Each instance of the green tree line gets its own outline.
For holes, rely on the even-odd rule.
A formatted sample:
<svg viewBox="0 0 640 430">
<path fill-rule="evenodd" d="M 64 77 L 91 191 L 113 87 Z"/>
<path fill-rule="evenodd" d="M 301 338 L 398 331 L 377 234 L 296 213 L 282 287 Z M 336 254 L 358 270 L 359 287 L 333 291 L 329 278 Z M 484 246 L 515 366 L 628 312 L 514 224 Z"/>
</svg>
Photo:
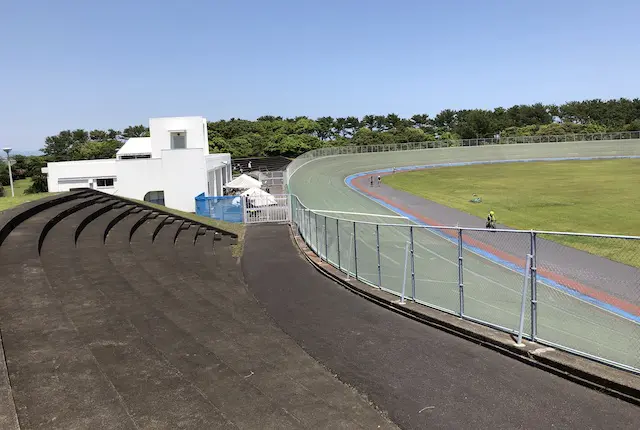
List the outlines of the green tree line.
<svg viewBox="0 0 640 430">
<path fill-rule="evenodd" d="M 230 152 L 233 158 L 280 155 L 294 157 L 310 150 L 326 146 L 386 144 L 457 139 L 566 134 L 640 130 L 640 98 L 609 100 L 599 99 L 567 102 L 561 105 L 545 105 L 540 103 L 487 110 L 483 109 L 443 110 L 433 117 L 426 114 L 416 114 L 406 119 L 396 114 L 335 117 L 328 116 L 312 119 L 305 116 L 290 118 L 267 115 L 253 120 L 235 119 L 208 122 L 208 138 L 211 152 Z M 43 156 L 31 157 L 15 156 L 14 176 L 33 176 L 38 174 L 47 161 L 61 161 L 112 158 L 128 138 L 149 136 L 149 129 L 142 125 L 134 125 L 121 130 L 65 130 L 44 140 Z M 8 174 L 5 167 L 0 166 L 0 185 L 8 184 Z"/>
<path fill-rule="evenodd" d="M 415 142 L 442 139 L 456 139 L 582 133 L 640 130 L 640 99 L 625 99 L 603 100 L 599 99 L 569 102 L 561 105 L 545 105 L 540 103 L 529 105 L 518 105 L 507 108 L 499 107 L 492 110 L 476 109 L 455 110 L 445 109 L 433 117 L 426 114 L 417 114 L 405 119 L 394 113 L 386 115 L 366 115 L 361 118 L 353 116 L 336 118 L 328 116 L 314 119 L 303 116 L 288 118 L 277 116 L 262 116 L 254 120 L 235 119 L 208 122 L 208 135 L 211 152 L 229 152 L 234 157 L 270 156 L 279 155 L 294 157 L 310 150 L 324 146 L 365 145 Z M 55 161 L 106 158 L 114 157 L 118 148 L 130 137 L 147 136 L 149 132 L 145 126 L 137 125 L 120 131 L 112 130 L 103 131 L 67 130 L 46 138 L 43 152 L 47 159 Z"/>
</svg>

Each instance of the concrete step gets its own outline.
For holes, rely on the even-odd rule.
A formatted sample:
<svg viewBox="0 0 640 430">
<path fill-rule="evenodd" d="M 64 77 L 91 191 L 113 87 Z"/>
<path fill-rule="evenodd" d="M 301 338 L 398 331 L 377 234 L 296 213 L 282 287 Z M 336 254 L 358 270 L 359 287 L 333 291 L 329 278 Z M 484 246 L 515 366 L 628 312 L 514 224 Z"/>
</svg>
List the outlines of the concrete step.
<svg viewBox="0 0 640 430">
<path fill-rule="evenodd" d="M 110 259 L 118 271 L 147 303 L 153 303 L 153 309 L 146 312 L 155 312 L 153 323 L 146 328 L 154 343 L 162 352 L 184 375 L 188 375 L 195 385 L 231 420 L 241 428 L 258 428 L 267 427 L 296 428 L 291 423 L 279 418 L 283 413 L 279 411 L 278 407 L 258 392 L 245 380 L 244 376 L 235 372 L 193 336 L 185 327 L 196 323 L 195 318 L 188 306 L 183 304 L 159 285 L 158 279 L 146 271 L 132 270 L 139 263 L 125 240 L 115 241 L 110 239 L 107 244 Z M 132 245 L 141 240 L 151 246 L 173 246 L 172 231 L 168 232 L 161 230 L 162 237 L 152 245 L 150 236 L 155 227 L 155 220 L 144 224 L 134 235 Z M 215 340 L 220 333 L 211 331 L 204 334 L 207 339 Z M 123 237 L 127 235 L 128 226 L 124 224 L 115 228 L 121 229 Z M 141 312 L 143 304 L 136 304 L 131 311 Z M 251 413 L 247 411 L 246 404 L 252 404 Z M 147 258 L 156 259 L 151 253 Z"/>
<path fill-rule="evenodd" d="M 145 293 L 166 315 L 199 344 L 219 358 L 232 373 L 217 381 L 212 381 L 209 376 L 206 380 L 211 382 L 202 386 L 203 391 L 209 393 L 214 402 L 224 402 L 226 414 L 240 426 L 248 428 L 264 427 L 300 428 L 297 418 L 286 412 L 284 408 L 270 400 L 269 396 L 259 395 L 260 390 L 253 385 L 253 381 L 247 376 L 260 371 L 260 363 L 258 359 L 251 363 L 242 358 L 244 348 L 259 348 L 243 341 L 242 334 L 235 330 L 225 326 L 224 320 L 229 318 L 228 313 L 221 314 L 220 308 L 194 293 L 189 284 L 193 278 L 186 278 L 184 269 L 176 269 L 176 263 L 180 265 L 179 261 L 160 260 L 154 250 L 172 250 L 173 227 L 161 230 L 153 245 L 148 239 L 148 234 L 154 230 L 154 222 L 150 221 L 141 226 L 132 239 L 131 246 L 135 257 L 153 279 L 152 284 L 156 286 Z M 227 391 L 248 397 L 246 401 L 256 407 L 256 414 L 247 415 L 238 404 L 226 402 L 215 389 L 216 385 L 224 387 L 223 392 Z M 255 357 L 259 357 L 260 353 L 256 352 Z M 166 243 L 170 246 L 158 246 Z"/>
<path fill-rule="evenodd" d="M 93 356 L 83 343 L 54 291 L 38 256 L 39 237 L 45 225 L 59 213 L 80 203 L 84 199 L 78 199 L 48 209 L 30 218 L 18 226 L 7 238 L 0 250 L 1 271 L 0 283 L 3 299 L 0 303 L 3 340 L 11 384 L 21 426 L 28 428 L 78 428 L 81 422 L 90 427 L 103 428 L 105 424 L 113 428 L 132 428 L 121 425 L 124 410 L 117 407 L 117 395 L 103 375 Z M 55 243 L 57 237 L 50 234 L 45 243 Z M 68 235 L 73 241 L 73 232 L 69 231 Z"/>
<path fill-rule="evenodd" d="M 78 327 L 85 327 L 87 339 L 96 339 L 91 343 L 94 354 L 127 406 L 136 418 L 136 423 L 142 428 L 154 423 L 161 423 L 169 428 L 177 428 L 185 425 L 190 428 L 231 428 L 232 424 L 192 383 L 162 351 L 153 334 L 154 326 L 163 315 L 148 304 L 115 268 L 101 239 L 104 229 L 112 222 L 108 213 L 89 224 L 78 240 L 77 259 L 85 280 L 94 289 L 86 293 L 100 296 L 88 301 L 96 304 L 91 308 L 96 318 L 88 318 Z M 120 237 L 125 250 L 128 246 L 126 240 L 128 233 L 120 229 L 120 222 L 111 231 L 110 236 Z M 165 341 L 174 344 L 184 337 L 184 332 Z M 143 270 L 135 266 L 128 267 L 132 274 Z M 125 218 L 121 223 L 130 225 L 129 219 Z M 162 222 L 159 217 L 153 222 Z"/>
<path fill-rule="evenodd" d="M 303 423 L 305 428 L 320 428 L 327 418 L 327 411 L 331 411 L 332 419 L 335 423 L 348 421 L 354 404 L 346 406 L 338 401 L 332 403 L 317 395 L 316 389 L 321 385 L 333 393 L 345 394 L 348 389 L 332 378 L 290 338 L 272 324 L 267 314 L 246 290 L 242 282 L 231 285 L 229 277 L 220 276 L 223 271 L 239 270 L 239 266 L 233 265 L 206 271 L 198 257 L 208 245 L 204 241 L 194 247 L 179 238 L 175 248 L 156 247 L 152 249 L 160 265 L 168 271 L 162 275 L 166 281 L 172 272 L 184 284 L 171 292 L 190 305 L 193 313 L 199 312 L 197 320 L 204 326 L 210 326 L 223 331 L 231 340 L 230 345 L 222 345 L 222 341 L 217 342 L 217 354 L 222 357 L 226 356 L 225 346 L 233 350 L 235 361 L 234 367 L 240 372 L 253 373 L 252 382 L 257 389 L 266 393 L 291 414 Z M 155 241 L 161 240 L 162 232 Z M 215 242 L 215 251 L 220 242 Z M 134 252 L 136 243 L 132 241 Z"/>
</svg>

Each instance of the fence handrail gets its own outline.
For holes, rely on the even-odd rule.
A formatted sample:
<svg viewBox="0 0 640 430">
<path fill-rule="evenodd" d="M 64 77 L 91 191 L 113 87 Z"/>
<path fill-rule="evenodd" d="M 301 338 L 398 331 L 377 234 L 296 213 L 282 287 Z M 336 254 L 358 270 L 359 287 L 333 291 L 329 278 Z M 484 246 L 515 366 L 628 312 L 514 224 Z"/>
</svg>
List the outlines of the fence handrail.
<svg viewBox="0 0 640 430">
<path fill-rule="evenodd" d="M 386 144 L 366 145 L 329 146 L 308 151 L 295 158 L 285 169 L 287 173 L 284 181 L 288 184 L 289 179 L 301 166 L 297 166 L 301 161 L 330 156 L 363 153 L 388 152 L 398 151 L 398 147 L 408 146 L 426 145 L 426 147 L 401 149 L 402 150 L 427 149 L 439 149 L 453 147 L 468 147 L 517 144 L 536 144 L 591 141 L 621 140 L 640 139 L 640 131 L 619 131 L 615 132 L 585 133 L 573 133 L 557 135 L 509 136 L 505 137 L 462 139 L 442 139 L 426 141 Z M 373 151 L 367 150 L 362 152 L 361 148 L 378 148 L 379 150 Z"/>
<path fill-rule="evenodd" d="M 632 236 L 528 230 L 475 228 L 471 227 L 410 224 L 390 224 L 333 217 L 306 207 L 295 194 L 291 194 L 292 224 L 312 251 L 328 264 L 364 283 L 399 296 L 401 305 L 405 299 L 473 321 L 518 336 L 517 345 L 525 338 L 595 360 L 640 375 L 640 362 L 622 346 L 636 327 L 640 327 L 640 306 L 624 296 L 619 296 L 610 288 L 600 289 L 600 282 L 610 284 L 609 278 L 584 278 L 582 267 L 569 265 L 566 272 L 545 261 L 544 255 L 551 250 L 537 246 L 545 234 L 640 240 L 639 236 Z M 422 249 L 458 266 L 457 274 L 446 280 L 444 274 L 431 277 L 423 262 L 417 265 L 414 246 L 416 228 L 431 229 L 444 240 L 457 247 L 457 255 L 441 254 L 438 248 L 431 252 L 429 243 L 415 242 Z M 605 312 L 606 317 L 598 316 L 592 325 L 605 332 L 622 327 L 614 339 L 609 336 L 591 337 L 591 344 L 584 344 L 559 336 L 556 332 L 564 333 L 561 321 L 568 316 L 584 323 L 583 313 L 590 310 L 592 305 L 599 309 L 594 315 Z M 496 232 L 527 235 L 529 239 L 522 241 L 522 255 L 511 247 L 507 250 L 491 242 L 491 233 L 483 238 L 467 234 L 472 232 Z M 488 262 L 507 273 L 507 277 L 475 272 L 474 264 L 468 265 L 469 258 Z M 405 229 L 403 236 L 387 231 L 384 240 L 385 252 L 381 250 L 380 226 L 391 226 Z M 556 302 L 545 295 L 554 294 L 573 298 L 579 307 L 577 311 L 564 307 L 565 299 Z M 637 273 L 615 266 L 623 272 L 620 287 L 635 287 L 634 278 L 624 278 L 630 274 Z M 494 284 L 497 290 L 487 296 L 488 304 L 477 293 Z M 465 308 L 465 300 L 485 304 L 485 313 L 480 312 L 477 306 Z M 443 284 L 454 284 L 459 298 L 455 301 L 445 296 L 454 294 L 454 287 L 444 289 Z M 579 337 L 582 324 L 574 324 L 569 333 Z M 501 295 L 498 302 L 492 302 L 493 294 L 505 290 L 511 294 Z M 549 316 L 552 308 L 557 308 L 561 315 Z M 475 278 L 485 279 L 488 284 L 481 286 Z M 545 296 L 538 298 L 539 283 Z M 372 225 L 376 228 L 358 229 L 362 225 Z M 416 292 L 416 282 L 420 282 L 421 292 Z M 538 313 L 539 304 L 544 305 L 544 312 Z M 404 245 L 404 261 L 401 254 L 400 245 Z M 549 324 L 556 324 L 554 331 L 549 331 Z M 450 234 L 441 234 L 443 230 L 451 230 Z M 526 318 L 529 318 L 529 327 L 525 328 Z M 381 256 L 387 260 L 381 266 Z M 365 257 L 358 257 L 363 250 Z M 609 315 L 615 315 L 615 323 Z M 423 259 L 425 253 L 418 251 Z M 328 228 L 332 229 L 329 239 Z M 545 328 L 540 334 L 539 327 Z"/>
<path fill-rule="evenodd" d="M 407 219 L 411 223 L 404 224 L 377 222 L 361 220 L 356 220 L 336 217 L 323 214 L 329 211 L 309 209 L 296 194 L 291 193 L 290 195 L 296 198 L 300 205 L 304 207 L 300 210 L 309 211 L 314 214 L 318 214 L 329 219 L 346 221 L 369 225 L 377 225 L 383 227 L 406 227 L 411 226 L 424 229 L 431 229 L 475 231 L 488 231 L 488 228 L 474 227 L 467 227 L 458 225 L 454 226 L 440 225 L 429 225 L 419 224 L 405 217 L 397 216 L 399 218 Z M 527 234 L 535 233 L 542 235 L 546 234 L 551 235 L 578 236 L 584 237 L 605 238 L 631 240 L 640 240 L 640 236 L 593 233 L 585 233 L 541 230 L 529 229 L 521 229 L 497 228 L 490 230 L 497 232 Z M 367 216 L 384 218 L 392 216 L 381 214 L 357 214 L 360 216 Z"/>
</svg>

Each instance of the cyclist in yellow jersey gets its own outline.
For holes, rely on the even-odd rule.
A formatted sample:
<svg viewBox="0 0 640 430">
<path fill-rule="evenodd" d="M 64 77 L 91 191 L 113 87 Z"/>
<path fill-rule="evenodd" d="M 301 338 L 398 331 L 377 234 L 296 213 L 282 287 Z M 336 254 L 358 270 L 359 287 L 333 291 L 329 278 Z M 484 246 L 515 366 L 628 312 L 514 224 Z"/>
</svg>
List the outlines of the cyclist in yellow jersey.
<svg viewBox="0 0 640 430">
<path fill-rule="evenodd" d="M 496 222 L 495 215 L 494 211 L 491 210 L 488 215 L 487 217 L 486 228 L 495 229 L 496 227 Z"/>
</svg>

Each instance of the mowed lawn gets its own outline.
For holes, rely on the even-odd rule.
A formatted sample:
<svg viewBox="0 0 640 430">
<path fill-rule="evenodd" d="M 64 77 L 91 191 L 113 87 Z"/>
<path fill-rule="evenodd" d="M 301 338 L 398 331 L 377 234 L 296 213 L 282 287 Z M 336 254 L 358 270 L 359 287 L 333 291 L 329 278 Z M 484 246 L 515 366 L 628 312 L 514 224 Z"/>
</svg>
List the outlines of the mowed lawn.
<svg viewBox="0 0 640 430">
<path fill-rule="evenodd" d="M 14 189 L 15 197 L 11 197 L 11 187 L 8 185 L 4 187 L 5 197 L 0 197 L 0 212 L 7 209 L 50 195 L 49 193 L 25 194 L 25 190 L 31 185 L 31 178 L 19 180 L 14 181 Z"/>
<path fill-rule="evenodd" d="M 597 233 L 640 236 L 640 159 L 516 163 L 437 168 L 397 174 L 384 177 L 384 183 L 390 186 L 459 210 L 484 218 L 491 209 L 495 211 L 498 223 L 517 229 Z M 559 236 L 544 236 L 552 240 L 640 268 L 640 241 Z M 482 198 L 482 203 L 470 203 L 474 193 Z"/>
</svg>

